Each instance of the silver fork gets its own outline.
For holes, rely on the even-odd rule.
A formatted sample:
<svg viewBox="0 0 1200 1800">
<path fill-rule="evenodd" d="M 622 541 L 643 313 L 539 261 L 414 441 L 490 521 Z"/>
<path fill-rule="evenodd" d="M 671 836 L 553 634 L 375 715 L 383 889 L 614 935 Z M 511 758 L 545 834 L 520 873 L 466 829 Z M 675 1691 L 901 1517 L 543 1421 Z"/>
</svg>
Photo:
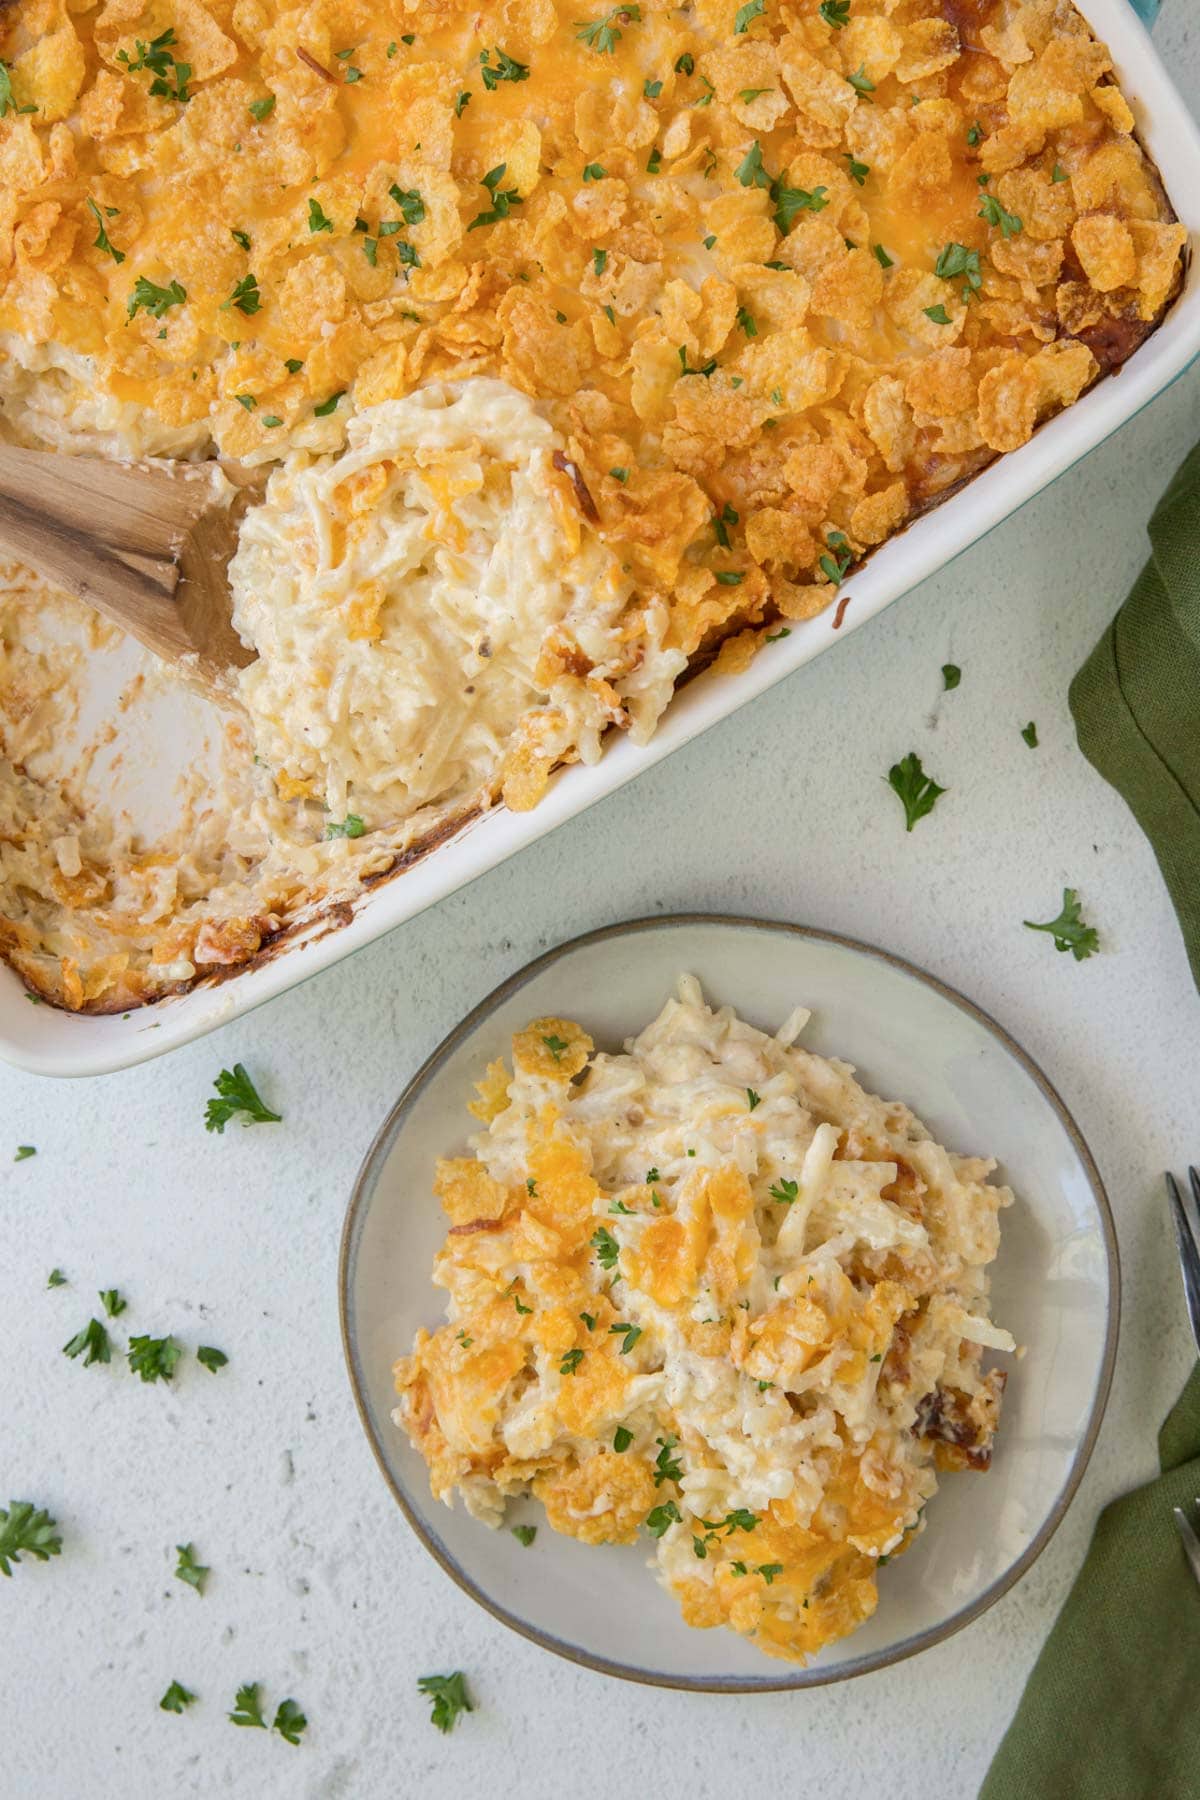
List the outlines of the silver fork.
<svg viewBox="0 0 1200 1800">
<path fill-rule="evenodd" d="M 1165 1179 L 1174 1222 L 1184 1283 L 1186 1303 L 1194 1341 L 1200 1351 L 1200 1239 L 1188 1217 L 1182 1195 L 1172 1174 L 1167 1173 Z M 1200 1584 L 1200 1536 L 1182 1508 L 1177 1506 L 1173 1509 L 1175 1521 L 1189 1562 L 1196 1579 Z M 1189 1166 L 1188 1175 L 1193 1199 L 1200 1219 L 1200 1175 L 1195 1166 Z M 1196 1503 L 1200 1509 L 1200 1495 Z"/>
</svg>

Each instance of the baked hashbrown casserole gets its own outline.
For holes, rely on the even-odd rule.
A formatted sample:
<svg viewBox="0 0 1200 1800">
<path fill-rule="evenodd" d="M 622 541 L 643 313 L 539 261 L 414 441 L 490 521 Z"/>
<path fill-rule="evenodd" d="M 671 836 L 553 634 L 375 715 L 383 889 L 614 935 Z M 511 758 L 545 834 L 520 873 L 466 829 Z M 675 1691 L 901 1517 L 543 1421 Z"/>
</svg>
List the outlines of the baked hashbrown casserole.
<svg viewBox="0 0 1200 1800">
<path fill-rule="evenodd" d="M 681 673 L 713 655 L 737 671 L 770 633 L 822 611 L 863 556 L 1130 355 L 1178 289 L 1185 235 L 1140 144 L 1106 50 L 1067 0 L 701 0 L 687 6 L 625 5 L 582 19 L 578 4 L 517 0 L 481 10 L 449 0 L 104 0 L 19 0 L 0 11 L 0 428 L 17 442 L 124 459 L 223 457 L 274 471 L 233 568 L 239 628 L 259 653 L 211 734 L 220 774 L 195 768 L 170 820 L 152 829 L 120 813 L 97 774 L 95 734 L 62 751 L 95 659 L 121 664 L 120 639 L 16 565 L 0 567 L 0 948 L 31 986 L 68 1007 L 115 1011 L 247 960 L 322 905 L 349 898 L 473 810 L 534 805 L 556 763 L 595 756 L 609 726 L 648 736 Z M 128 652 L 133 712 L 162 678 Z M 103 728 L 130 731 L 123 708 Z"/>
<path fill-rule="evenodd" d="M 865 1093 L 848 1065 L 811 1054 L 794 1043 L 809 1014 L 798 1009 L 774 1038 L 705 1003 L 696 980 L 682 976 L 676 998 L 618 1056 L 598 1052 L 577 1023 L 539 1018 L 512 1039 L 512 1073 L 498 1060 L 478 1085 L 473 1155 L 439 1162 L 434 1186 L 451 1223 L 432 1278 L 448 1290 L 447 1321 L 396 1364 L 397 1419 L 428 1464 L 433 1494 L 499 1526 L 508 1497 L 532 1492 L 553 1528 L 588 1544 L 645 1542 L 690 1626 L 730 1625 L 768 1654 L 799 1662 L 854 1629 L 875 1611 L 878 1567 L 914 1541 L 941 1470 L 988 1469 L 1006 1375 L 981 1368 L 982 1349 L 1014 1350 L 1012 1337 L 989 1320 L 987 1269 L 999 1249 L 998 1211 L 1013 1195 L 988 1181 L 993 1162 L 944 1150 L 904 1105 Z"/>
</svg>

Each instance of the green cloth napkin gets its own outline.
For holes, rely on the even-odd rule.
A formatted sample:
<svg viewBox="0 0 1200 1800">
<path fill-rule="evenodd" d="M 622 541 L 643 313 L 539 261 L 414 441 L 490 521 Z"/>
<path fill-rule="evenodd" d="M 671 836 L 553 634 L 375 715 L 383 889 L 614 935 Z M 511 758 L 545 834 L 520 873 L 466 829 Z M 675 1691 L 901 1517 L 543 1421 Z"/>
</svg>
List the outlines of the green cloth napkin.
<svg viewBox="0 0 1200 1800">
<path fill-rule="evenodd" d="M 1198 444 L 1186 459 L 1152 515 L 1149 528 L 1152 555 L 1113 622 L 1072 683 L 1069 696 L 1080 748 L 1101 774 L 1122 794 L 1152 844 L 1178 916 L 1194 980 L 1200 989 L 1200 448 Z"/>
<path fill-rule="evenodd" d="M 1100 1516 L 1086 1560 L 1034 1668 L 1017 1711 L 981 1789 L 979 1800 L 1197 1800 L 1200 1795 L 1200 1589 L 1191 1575 L 1171 1512 L 1174 1505 L 1190 1507 L 1200 1493 L 1200 1364 L 1159 1433 L 1160 1477 L 1108 1505 Z"/>
</svg>

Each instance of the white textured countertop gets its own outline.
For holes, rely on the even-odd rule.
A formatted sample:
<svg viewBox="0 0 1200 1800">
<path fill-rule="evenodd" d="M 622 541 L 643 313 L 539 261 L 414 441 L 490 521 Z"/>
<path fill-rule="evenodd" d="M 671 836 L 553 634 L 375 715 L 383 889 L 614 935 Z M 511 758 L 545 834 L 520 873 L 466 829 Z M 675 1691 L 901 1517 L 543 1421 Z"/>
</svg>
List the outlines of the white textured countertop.
<svg viewBox="0 0 1200 1800">
<path fill-rule="evenodd" d="M 457 1800 L 471 1793 L 705 1798 L 725 1794 L 973 1796 L 1107 1498 L 1150 1474 L 1156 1429 L 1189 1368 L 1189 1342 L 1161 1187 L 1161 1169 L 1200 1158 L 1200 1005 L 1156 864 L 1127 811 L 1076 751 L 1065 689 L 1143 560 L 1145 518 L 1200 426 L 1200 367 L 1080 467 L 888 614 L 624 791 L 357 957 L 205 1041 L 132 1073 L 71 1085 L 0 1070 L 0 1501 L 29 1496 L 60 1520 L 63 1556 L 0 1581 L 1 1794 L 21 1800 L 322 1796 L 322 1800 Z M 1058 1086 L 1096 1154 L 1117 1218 L 1125 1281 L 1123 1333 L 1112 1399 L 1093 1462 L 1063 1526 L 1033 1571 L 984 1618 L 947 1643 L 891 1671 L 806 1694 L 728 1700 L 634 1688 L 576 1669 L 509 1634 L 459 1593 L 413 1538 L 378 1475 L 351 1404 L 339 1342 L 335 1278 L 339 1230 L 352 1176 L 378 1122 L 408 1076 L 464 1011 L 532 956 L 567 935 L 626 917 L 677 908 L 743 912 L 818 924 L 888 946 L 962 989 L 1015 1033 Z M 213 1376 L 188 1357 L 172 1385 L 143 1386 L 122 1366 L 84 1368 L 59 1352 L 115 1283 L 130 1302 L 117 1326 L 223 1347 L 230 1365 Z M 286 1122 L 207 1136 L 202 1115 L 215 1073 L 241 1058 Z M 226 1722 L 236 1687 L 258 1679 L 270 1705 L 294 1695 L 311 1720 L 301 1747 Z M 1057 913 L 1064 885 L 1077 886 L 1105 953 L 1079 965 L 1020 924 Z M 881 777 L 910 748 L 949 792 L 911 837 Z M 465 1668 L 479 1709 L 445 1739 L 431 1728 L 418 1674 Z M 1178 3 L 1158 27 L 1161 48 L 1195 110 L 1200 102 L 1200 19 Z M 212 1574 L 203 1598 L 173 1578 L 175 1544 L 190 1541 Z M 157 1710 L 173 1677 L 201 1696 L 181 1718 Z M 962 665 L 962 687 L 941 697 L 941 663 Z M 1042 744 L 1031 752 L 1018 733 L 1033 718 Z M 55 1264 L 71 1285 L 46 1291 Z"/>
</svg>

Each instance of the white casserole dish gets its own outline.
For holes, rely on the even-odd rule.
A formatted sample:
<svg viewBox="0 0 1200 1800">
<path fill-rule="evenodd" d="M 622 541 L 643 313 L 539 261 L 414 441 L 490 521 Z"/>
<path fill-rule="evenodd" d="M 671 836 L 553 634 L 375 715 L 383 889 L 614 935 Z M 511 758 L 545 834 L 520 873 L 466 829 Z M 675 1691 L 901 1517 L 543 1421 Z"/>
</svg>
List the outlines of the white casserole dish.
<svg viewBox="0 0 1200 1800">
<path fill-rule="evenodd" d="M 791 626 L 789 637 L 763 651 L 745 674 L 699 676 L 675 697 L 650 745 L 640 748 L 619 737 L 595 767 L 573 766 L 559 773 L 535 811 L 519 815 L 500 809 L 469 824 L 418 863 L 360 897 L 349 922 L 337 929 L 322 921 L 291 939 L 266 961 L 214 986 L 205 985 L 127 1015 L 80 1017 L 32 1003 L 14 972 L 0 964 L 0 1057 L 34 1072 L 60 1076 L 100 1074 L 147 1060 L 216 1028 L 349 954 L 458 888 L 629 780 L 806 663 L 834 642 L 833 609 L 813 620 Z M 1193 255 L 1181 294 L 1162 325 L 1120 370 L 1039 429 L 1028 444 L 1004 457 L 877 552 L 852 582 L 842 632 L 855 629 L 965 549 L 1093 449 L 1168 386 L 1200 355 L 1200 260 Z M 1200 237 L 1200 135 L 1128 0 L 1084 0 L 1080 9 L 1108 45 L 1143 141 L 1191 238 Z"/>
</svg>

